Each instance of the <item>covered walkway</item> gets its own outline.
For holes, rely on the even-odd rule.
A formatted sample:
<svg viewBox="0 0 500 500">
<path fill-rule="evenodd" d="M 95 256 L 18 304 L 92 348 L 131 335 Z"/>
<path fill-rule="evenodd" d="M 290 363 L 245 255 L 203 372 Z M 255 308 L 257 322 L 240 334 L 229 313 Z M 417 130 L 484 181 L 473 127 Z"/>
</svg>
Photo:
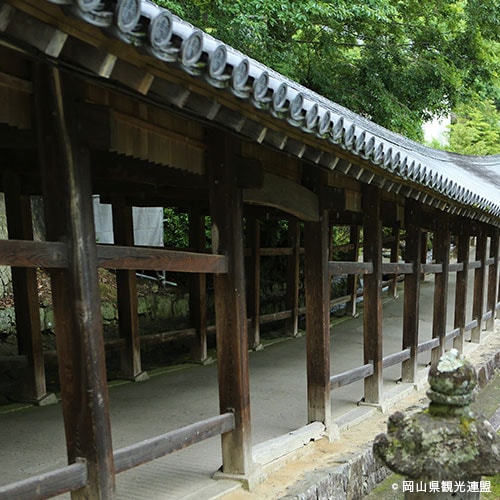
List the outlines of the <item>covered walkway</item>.
<svg viewBox="0 0 500 500">
<path fill-rule="evenodd" d="M 250 381 L 254 460 L 269 464 L 283 455 L 300 448 L 312 438 L 319 439 L 323 429 L 313 425 L 303 427 L 307 421 L 306 370 L 306 336 L 269 343 L 263 350 L 250 352 Z M 183 364 L 150 373 L 151 379 L 145 383 L 114 382 L 110 387 L 111 423 L 114 449 L 121 448 L 209 417 L 217 412 L 217 364 L 203 365 Z M 208 499 L 240 487 L 240 483 L 228 480 L 216 481 L 211 479 L 222 463 L 219 438 L 215 437 L 117 476 L 117 499 L 154 500 Z M 0 408 L 0 439 L 3 445 L 0 460 L 3 484 L 45 473 L 66 465 L 66 456 L 61 404 L 39 407 L 16 405 L 5 406 Z M 333 373 L 340 373 L 358 365 L 362 357 L 363 317 L 349 318 L 334 321 L 331 332 L 331 364 Z M 332 391 L 332 416 L 339 433 L 381 410 L 374 407 L 357 405 L 363 395 L 363 382 L 358 382 Z M 386 298 L 383 305 L 384 345 L 387 354 L 400 351 L 403 316 L 403 296 L 396 299 Z M 402 377 L 400 367 L 391 367 L 384 371 L 385 410 L 401 398 L 412 396 L 415 390 L 414 384 L 395 383 Z M 434 287 L 432 276 L 428 276 L 421 286 L 420 330 L 423 342 L 432 338 L 432 302 Z M 419 358 L 419 380 L 424 379 L 430 353 L 423 353 Z M 454 291 L 454 280 L 450 280 L 450 304 Z M 448 317 L 453 317 L 451 306 Z M 294 432 L 296 437 L 285 435 Z M 273 447 L 269 441 L 275 439 Z"/>
<path fill-rule="evenodd" d="M 0 189 L 5 199 L 8 236 L 0 240 L 0 265 L 10 267 L 13 279 L 17 353 L 0 357 L 3 366 L 19 366 L 24 374 L 15 397 L 42 407 L 2 414 L 2 455 L 8 457 L 0 496 L 28 499 L 70 492 L 73 499 L 107 500 L 132 493 L 139 484 L 153 490 L 155 468 L 167 464 L 168 494 L 176 488 L 221 488 L 208 477 L 220 467 L 220 476 L 253 487 L 263 476 L 262 464 L 321 435 L 334 439 L 340 428 L 389 403 L 395 394 L 418 383 L 419 367 L 438 358 L 452 345 L 461 352 L 469 340 L 477 346 L 493 328 L 499 307 L 500 157 L 476 158 L 432 150 L 384 129 L 249 58 L 147 0 L 0 0 L 0 104 Z M 136 271 L 186 273 L 190 303 L 187 329 L 144 335 L 140 328 Z M 189 215 L 189 236 L 175 248 L 149 248 L 134 242 L 133 207 L 169 207 Z M 141 348 L 148 342 L 170 342 L 172 338 L 189 339 L 193 361 L 207 362 L 207 338 L 215 333 L 218 366 L 190 366 L 146 380 Z M 264 316 L 260 308 L 263 270 L 260 257 L 279 256 L 285 268 L 286 308 Z M 363 314 L 355 319 L 330 326 L 332 274 L 348 276 L 348 313 L 355 313 L 358 280 L 363 278 Z M 119 336 L 104 338 L 99 271 L 103 267 L 116 275 Z M 50 273 L 56 349 L 48 353 L 42 342 L 37 276 L 40 267 Z M 93 220 L 93 194 L 112 205 L 114 245 L 97 242 Z M 299 313 L 305 317 L 305 335 L 259 349 L 263 339 L 260 328 L 267 321 L 285 321 L 286 334 L 296 337 Z M 289 246 L 262 248 L 260 228 L 265 221 L 286 221 Z M 46 359 L 57 360 L 62 404 L 43 408 L 54 396 L 46 389 Z M 106 354 L 111 348 L 120 352 L 120 376 L 137 383 L 108 388 Z M 33 236 L 33 199 L 43 200 L 44 236 Z M 400 299 L 384 301 L 384 282 L 405 278 Z M 54 467 L 53 474 L 16 483 L 23 471 L 40 472 Z M 334 246 L 332 234 L 342 225 L 350 243 Z M 278 278 L 268 273 L 273 286 Z M 432 246 L 432 263 L 426 259 Z"/>
</svg>

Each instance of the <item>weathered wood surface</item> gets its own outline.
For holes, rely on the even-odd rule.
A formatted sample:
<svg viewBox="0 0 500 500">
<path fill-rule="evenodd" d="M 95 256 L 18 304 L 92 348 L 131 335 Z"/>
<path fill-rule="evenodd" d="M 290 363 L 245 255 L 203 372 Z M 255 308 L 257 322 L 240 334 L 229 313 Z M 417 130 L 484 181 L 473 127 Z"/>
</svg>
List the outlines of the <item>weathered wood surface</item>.
<svg viewBox="0 0 500 500">
<path fill-rule="evenodd" d="M 329 261 L 328 265 L 330 273 L 335 274 L 357 274 L 368 275 L 373 273 L 373 263 L 369 262 L 359 262 L 337 261 Z"/>
<path fill-rule="evenodd" d="M 207 342 L 207 304 L 206 273 L 195 273 L 190 275 L 189 311 L 191 323 L 194 327 L 196 331 L 196 337 L 191 347 L 191 359 L 196 362 L 201 363 L 205 362 L 208 357 Z M 194 207 L 189 210 L 188 216 L 189 218 L 189 246 L 195 248 L 198 253 L 206 252 L 205 219 L 198 208 Z"/>
<path fill-rule="evenodd" d="M 349 274 L 347 280 L 347 292 L 350 296 L 350 300 L 347 304 L 347 313 L 353 317 L 356 315 L 357 303 L 358 275 L 354 273 L 355 274 Z M 350 240 L 350 246 L 353 245 L 349 250 L 349 259 L 353 262 L 358 262 L 360 247 L 360 226 L 356 225 L 350 227 L 350 232 L 349 236 Z M 333 250 L 335 252 L 335 246 Z"/>
<path fill-rule="evenodd" d="M 318 208 L 318 198 L 316 194 L 301 185 L 265 171 L 263 181 L 263 187 L 259 189 L 245 189 L 243 195 L 245 203 L 252 203 L 277 208 L 285 212 L 307 221 L 317 221 L 319 217 Z"/>
<path fill-rule="evenodd" d="M 14 299 L 16 323 L 16 334 L 19 354 L 28 356 L 29 363 L 24 375 L 19 398 L 24 401 L 29 401 L 36 404 L 46 396 L 46 386 L 38 293 L 36 268 L 11 267 L 12 283 Z M 9 238 L 31 240 L 33 239 L 32 219 L 30 198 L 21 194 L 21 180 L 18 175 L 4 174 L 5 205 Z"/>
<path fill-rule="evenodd" d="M 401 363 L 411 358 L 411 350 L 409 349 L 405 349 L 405 350 L 398 352 L 392 354 L 384 357 L 383 360 L 383 367 L 385 368 Z"/>
<path fill-rule="evenodd" d="M 144 377 L 141 365 L 141 356 L 139 336 L 139 328 L 137 286 L 136 272 L 131 270 L 120 269 L 116 271 L 117 297 L 119 328 L 120 337 L 125 340 L 125 347 L 121 351 L 121 376 L 134 381 Z M 130 246 L 134 246 L 134 233 L 132 207 L 128 206 L 121 200 L 116 200 L 112 206 L 112 211 L 114 238 L 115 244 Z"/>
<path fill-rule="evenodd" d="M 365 275 L 364 282 L 364 311 L 363 318 L 364 342 L 363 354 L 364 364 L 373 363 L 374 374 L 364 380 L 364 396 L 365 402 L 379 404 L 382 397 L 383 374 L 382 333 L 382 297 L 381 292 L 382 270 L 382 230 L 380 216 L 381 195 L 379 189 L 373 186 L 363 186 L 363 203 L 364 223 L 363 227 L 364 241 L 363 259 L 365 263 L 371 263 L 374 272 Z"/>
<path fill-rule="evenodd" d="M 31 268 L 59 269 L 68 267 L 67 244 L 60 242 L 13 240 L 0 240 L 0 265 Z"/>
<path fill-rule="evenodd" d="M 80 145 L 73 105 L 75 99 L 80 97 L 78 84 L 66 77 L 62 77 L 58 69 L 41 66 L 36 66 L 36 116 L 46 219 L 47 241 L 67 241 L 68 269 L 51 271 L 52 290 L 63 414 L 69 463 L 73 463 L 80 457 L 86 459 L 89 475 L 87 485 L 72 494 L 73 498 L 111 499 L 114 494 L 114 471 L 104 347 L 100 306 L 96 248 L 88 151 Z"/>
<path fill-rule="evenodd" d="M 390 263 L 382 263 L 382 270 L 383 274 L 395 274 L 396 276 L 400 274 L 411 274 L 414 269 L 413 263 L 395 262 Z"/>
<path fill-rule="evenodd" d="M 248 264 L 247 275 L 247 298 L 249 322 L 249 349 L 256 349 L 261 346 L 260 333 L 260 283 L 261 279 L 260 254 L 260 221 L 255 218 L 249 218 L 246 225 L 247 231 L 247 241 L 249 242 L 251 253 Z"/>
<path fill-rule="evenodd" d="M 290 222 L 288 226 L 288 239 L 292 252 L 287 259 L 287 282 L 286 305 L 287 309 L 290 310 L 290 318 L 287 319 L 285 327 L 288 334 L 293 337 L 297 336 L 298 332 L 299 302 L 300 263 L 300 254 L 301 250 L 300 243 L 300 224 L 297 222 Z"/>
<path fill-rule="evenodd" d="M 150 438 L 140 442 L 118 450 L 114 452 L 115 469 L 117 474 L 153 460 L 195 444 L 212 437 L 230 432 L 235 429 L 235 418 L 233 413 L 227 413 L 206 419 L 156 437 Z"/>
<path fill-rule="evenodd" d="M 450 234 L 448 220 L 440 220 L 437 229 L 434 234 L 433 245 L 433 255 L 435 259 L 441 267 L 441 272 L 436 275 L 434 281 L 434 302 L 433 317 L 432 336 L 439 339 L 439 346 L 431 352 L 431 363 L 438 362 L 441 357 L 444 354 L 445 344 L 447 313 L 448 290 L 449 272 L 450 246 Z"/>
<path fill-rule="evenodd" d="M 213 238 L 212 253 L 225 255 L 227 260 L 227 273 L 214 275 L 218 373 L 220 413 L 226 413 L 231 407 L 235 418 L 235 429 L 222 436 L 223 473 L 245 476 L 253 470 L 252 453 L 248 359 L 248 339 L 243 246 L 243 225 L 242 194 L 236 183 L 231 162 L 238 150 L 238 144 L 232 139 L 220 132 L 209 129 L 207 136 L 209 150 L 207 167 L 209 180 Z"/>
<path fill-rule="evenodd" d="M 392 226 L 392 236 L 394 240 L 391 244 L 391 250 L 390 259 L 391 263 L 397 264 L 399 261 L 399 255 L 400 237 L 401 233 L 400 228 L 401 223 L 398 221 Z M 397 290 L 398 286 L 398 275 L 399 271 L 395 269 L 393 278 L 390 287 L 390 292 L 393 298 L 397 298 L 398 294 Z M 382 272 L 385 273 L 383 265 L 382 266 Z"/>
<path fill-rule="evenodd" d="M 374 371 L 373 364 L 369 363 L 362 366 L 354 368 L 350 370 L 334 375 L 330 377 L 330 386 L 332 390 L 345 386 L 357 381 L 365 379 L 365 378 L 373 375 Z"/>
<path fill-rule="evenodd" d="M 490 258 L 487 260 L 492 263 L 489 265 L 488 274 L 487 297 L 486 309 L 492 314 L 486 322 L 486 330 L 490 331 L 494 331 L 494 325 L 496 302 L 499 286 L 499 278 L 498 274 L 499 266 L 499 232 L 497 229 L 491 237 L 490 244 Z"/>
<path fill-rule="evenodd" d="M 181 251 L 141 247 L 127 247 L 115 245 L 97 245 L 97 255 L 99 266 L 109 269 L 163 270 L 170 271 L 198 273 L 202 272 L 207 273 L 226 273 L 228 268 L 226 256 L 220 255 L 213 255 Z"/>
<path fill-rule="evenodd" d="M 439 345 L 439 340 L 438 338 L 434 338 L 427 341 L 418 344 L 417 352 L 419 353 L 434 349 L 438 347 Z"/>
<path fill-rule="evenodd" d="M 79 489 L 85 486 L 87 482 L 87 466 L 82 462 L 77 462 L 65 467 L 46 473 L 4 486 L 0 486 L 0 499 L 5 500 L 41 500 Z"/>
<path fill-rule="evenodd" d="M 406 234 L 405 261 L 413 266 L 413 272 L 405 276 L 404 287 L 403 339 L 402 344 L 402 350 L 410 349 L 411 355 L 408 360 L 403 361 L 402 368 L 402 381 L 411 383 L 415 382 L 417 366 L 417 359 L 420 289 L 420 250 L 421 246 L 420 215 L 420 207 L 415 201 L 407 199 L 405 220 L 406 222 Z"/>
<path fill-rule="evenodd" d="M 480 343 L 483 326 L 482 316 L 484 312 L 485 304 L 484 296 L 486 280 L 486 267 L 485 265 L 487 257 L 487 235 L 483 228 L 481 228 L 477 237 L 476 248 L 476 262 L 479 261 L 482 265 L 474 270 L 474 289 L 472 309 L 472 317 L 477 320 L 478 324 L 471 330 L 471 341 L 475 343 Z"/>
<path fill-rule="evenodd" d="M 304 270 L 304 275 L 306 302 L 306 328 L 307 332 L 306 341 L 307 385 L 308 405 L 308 423 L 316 421 L 324 423 L 327 428 L 330 424 L 331 415 L 330 388 L 330 314 L 329 308 L 330 282 L 328 265 L 329 251 L 328 239 L 329 229 L 328 212 L 322 209 L 319 222 L 304 222 L 304 245 L 305 249 Z"/>
<path fill-rule="evenodd" d="M 457 255 L 458 262 L 462 265 L 461 269 L 457 271 L 456 279 L 455 294 L 454 323 L 454 327 L 460 329 L 460 333 L 453 341 L 453 347 L 462 353 L 464 348 L 465 336 L 465 330 L 467 306 L 468 278 L 469 265 L 470 243 L 470 237 L 468 225 L 463 225 L 458 236 Z"/>
</svg>

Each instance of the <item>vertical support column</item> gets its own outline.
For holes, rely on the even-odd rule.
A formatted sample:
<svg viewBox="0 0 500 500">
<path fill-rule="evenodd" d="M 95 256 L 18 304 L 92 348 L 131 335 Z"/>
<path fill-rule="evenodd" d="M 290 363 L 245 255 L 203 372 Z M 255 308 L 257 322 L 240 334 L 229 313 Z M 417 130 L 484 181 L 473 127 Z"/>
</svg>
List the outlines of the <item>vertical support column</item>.
<svg viewBox="0 0 500 500">
<path fill-rule="evenodd" d="M 487 311 L 491 311 L 491 316 L 486 323 L 486 330 L 490 331 L 494 331 L 494 324 L 496 313 L 496 299 L 498 291 L 498 283 L 499 253 L 499 233 L 498 229 L 494 229 L 490 239 L 490 258 L 493 259 L 493 263 L 489 266 L 488 279 L 487 306 Z"/>
<path fill-rule="evenodd" d="M 327 210 L 320 210 L 320 221 L 304 222 L 304 236 L 305 258 L 304 262 L 306 305 L 307 392 L 308 396 L 308 422 L 318 421 L 324 423 L 326 427 L 330 428 L 331 412 L 330 365 L 330 276 L 328 263 L 329 255 L 329 225 L 328 214 Z"/>
<path fill-rule="evenodd" d="M 248 312 L 250 320 L 249 335 L 249 349 L 258 350 L 262 348 L 260 337 L 260 245 L 260 221 L 255 217 L 247 219 L 247 239 L 250 249 L 250 253 L 248 273 Z"/>
<path fill-rule="evenodd" d="M 438 362 L 440 358 L 444 353 L 445 349 L 447 309 L 449 270 L 450 248 L 450 240 L 449 223 L 447 220 L 438 221 L 438 227 L 434 234 L 433 249 L 434 260 L 442 265 L 442 273 L 435 273 L 433 323 L 432 334 L 433 338 L 439 338 L 439 344 L 436 348 L 432 349 L 431 356 L 431 363 Z"/>
<path fill-rule="evenodd" d="M 399 262 L 399 256 L 400 234 L 400 222 L 398 221 L 392 226 L 392 236 L 394 239 L 391 246 L 390 262 L 395 263 Z M 396 273 L 393 278 L 390 288 L 390 292 L 393 298 L 398 298 L 398 274 Z"/>
<path fill-rule="evenodd" d="M 104 347 L 97 268 L 96 240 L 94 227 L 89 157 L 88 150 L 82 147 L 76 121 L 77 113 L 67 90 L 75 93 L 80 89 L 78 82 L 63 79 L 58 69 L 37 65 L 34 89 L 41 169 L 48 240 L 66 242 L 69 268 L 51 272 L 57 348 L 68 461 L 73 464 L 79 457 L 85 459 L 88 470 L 88 482 L 86 486 L 72 493 L 72 499 L 111 499 L 114 493 L 115 475 L 113 461 Z"/>
<path fill-rule="evenodd" d="M 480 343 L 481 339 L 481 334 L 483 327 L 483 323 L 482 318 L 484 310 L 484 298 L 486 270 L 487 242 L 487 235 L 483 228 L 481 228 L 477 236 L 476 247 L 476 261 L 481 261 L 481 266 L 475 269 L 474 276 L 474 290 L 472 310 L 472 318 L 477 320 L 477 326 L 472 329 L 471 334 L 471 341 L 474 343 Z"/>
<path fill-rule="evenodd" d="M 134 270 L 117 270 L 116 273 L 119 328 L 120 337 L 125 340 L 125 347 L 121 351 L 121 377 L 137 382 L 149 380 L 147 373 L 142 371 L 141 360 L 141 353 L 139 333 L 137 286 L 136 274 Z M 133 247 L 134 245 L 133 210 L 121 200 L 115 200 L 112 205 L 113 230 L 114 234 L 114 244 Z"/>
<path fill-rule="evenodd" d="M 381 402 L 383 379 L 382 322 L 382 295 L 381 291 L 382 281 L 382 229 L 380 217 L 380 190 L 374 186 L 364 186 L 362 196 L 364 222 L 363 231 L 364 236 L 363 251 L 363 262 L 371 262 L 373 266 L 373 272 L 364 276 L 364 311 L 363 315 L 364 335 L 364 364 L 373 363 L 374 374 L 364 379 L 364 402 L 377 404 Z"/>
<path fill-rule="evenodd" d="M 357 291 L 358 275 L 354 274 L 348 275 L 347 282 L 347 292 L 351 298 L 347 305 L 347 313 L 355 318 L 357 309 Z M 357 262 L 359 256 L 360 242 L 360 226 L 350 226 L 350 243 L 353 247 L 349 254 L 349 261 Z"/>
<path fill-rule="evenodd" d="M 207 307 L 206 274 L 204 273 L 190 274 L 189 308 L 191 323 L 196 330 L 196 338 L 191 347 L 191 360 L 198 363 L 206 364 L 212 361 L 208 356 L 207 343 Z M 191 208 L 188 213 L 189 219 L 189 246 L 197 252 L 204 253 L 206 250 L 205 239 L 205 218 L 200 212 L 199 208 Z"/>
<path fill-rule="evenodd" d="M 420 262 L 424 264 L 427 263 L 427 255 L 428 249 L 427 251 L 428 239 L 428 232 L 424 231 L 421 236 L 420 257 Z M 421 270 L 420 273 L 420 278 L 422 281 L 425 280 L 425 271 Z"/>
<path fill-rule="evenodd" d="M 28 367 L 24 376 L 19 396 L 20 400 L 40 405 L 57 403 L 57 399 L 54 394 L 47 394 L 46 388 L 45 373 L 37 283 L 36 268 L 11 267 L 16 321 L 16 330 L 19 354 L 28 356 Z M 21 181 L 18 175 L 4 174 L 5 204 L 9 239 L 32 240 L 33 234 L 30 197 L 21 194 Z"/>
<path fill-rule="evenodd" d="M 289 221 L 288 230 L 288 243 L 292 250 L 292 254 L 288 257 L 287 266 L 287 290 L 286 299 L 287 307 L 291 312 L 290 318 L 286 320 L 286 330 L 289 336 L 296 337 L 298 333 L 299 299 L 299 282 L 300 260 L 300 223 L 295 221 Z"/>
<path fill-rule="evenodd" d="M 414 264 L 412 273 L 405 276 L 404 287 L 403 337 L 402 350 L 410 349 L 410 358 L 402 362 L 402 381 L 411 383 L 415 382 L 417 367 L 418 343 L 419 315 L 420 285 L 420 268 L 421 242 L 422 234 L 420 228 L 419 206 L 414 200 L 407 200 L 405 212 L 406 239 L 405 246 L 405 262 Z"/>
<path fill-rule="evenodd" d="M 454 324 L 454 328 L 460 328 L 460 332 L 459 336 L 455 337 L 453 341 L 453 347 L 462 353 L 464 346 L 467 302 L 468 282 L 469 264 L 470 242 L 470 232 L 467 226 L 462 226 L 460 234 L 458 237 L 457 261 L 463 264 L 463 269 L 457 272 L 456 281 L 455 301 Z M 464 221 L 464 225 L 469 223 Z"/>
<path fill-rule="evenodd" d="M 248 339 L 244 267 L 242 193 L 236 182 L 236 170 L 232 164 L 236 157 L 236 145 L 233 139 L 215 130 L 209 130 L 207 139 L 208 149 L 208 169 L 212 223 L 213 253 L 226 255 L 228 262 L 228 273 L 214 275 L 219 392 L 220 412 L 234 411 L 236 426 L 235 430 L 222 435 L 223 474 L 238 477 L 244 480 L 252 473 L 251 432 L 248 360 Z"/>
</svg>

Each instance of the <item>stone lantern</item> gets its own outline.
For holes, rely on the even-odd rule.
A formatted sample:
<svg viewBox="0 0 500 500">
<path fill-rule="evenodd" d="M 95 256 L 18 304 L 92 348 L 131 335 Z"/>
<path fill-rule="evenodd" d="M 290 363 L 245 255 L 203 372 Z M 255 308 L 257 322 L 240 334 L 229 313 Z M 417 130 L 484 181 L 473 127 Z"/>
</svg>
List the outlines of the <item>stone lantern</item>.
<svg viewBox="0 0 500 500">
<path fill-rule="evenodd" d="M 490 423 L 483 417 L 474 413 L 469 406 L 472 401 L 477 379 L 474 367 L 459 354 L 457 350 L 452 349 L 430 368 L 428 379 L 430 386 L 427 395 L 431 401 L 427 409 L 408 416 L 399 411 L 389 417 L 387 434 L 380 434 L 375 439 L 373 447 L 375 456 L 379 459 L 391 470 L 405 477 L 405 499 L 462 500 L 479 499 L 482 483 L 480 478 L 484 475 L 494 475 L 500 472 L 500 439 Z"/>
</svg>

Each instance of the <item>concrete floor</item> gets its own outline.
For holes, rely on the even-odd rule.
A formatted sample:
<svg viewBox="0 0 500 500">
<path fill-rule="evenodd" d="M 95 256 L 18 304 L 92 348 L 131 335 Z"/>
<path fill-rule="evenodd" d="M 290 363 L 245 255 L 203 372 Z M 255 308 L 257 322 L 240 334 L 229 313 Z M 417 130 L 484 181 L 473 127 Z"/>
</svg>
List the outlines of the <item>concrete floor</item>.
<svg viewBox="0 0 500 500">
<path fill-rule="evenodd" d="M 205 366 L 186 364 L 150 373 L 151 379 L 144 383 L 115 383 L 110 386 L 111 419 L 114 450 L 133 443 L 218 414 L 217 377 L 215 364 Z M 275 343 L 260 351 L 250 353 L 250 379 L 253 443 L 257 444 L 288 433 L 304 426 L 307 422 L 306 389 L 306 363 L 305 336 Z M 215 437 L 182 451 L 121 474 L 117 476 L 117 499 L 209 499 L 237 487 L 237 483 L 230 481 L 215 481 L 210 477 L 221 465 L 220 437 Z M 5 484 L 49 471 L 66 464 L 63 423 L 60 405 L 41 407 L 23 407 L 13 405 L 0 407 L 0 461 L 1 465 L 0 484 Z M 362 364 L 362 331 L 363 317 L 338 321 L 332 326 L 331 349 L 332 375 Z M 373 409 L 356 405 L 362 396 L 363 386 L 358 382 L 332 392 L 332 415 L 341 429 Z M 398 299 L 384 299 L 384 355 L 399 351 L 401 347 L 403 298 L 402 293 Z M 430 276 L 422 284 L 420 314 L 420 342 L 431 338 L 432 320 L 433 284 Z M 384 392 L 390 394 L 396 389 L 400 394 L 404 384 L 395 384 L 400 376 L 400 364 L 384 370 Z M 451 279 L 449 291 L 448 331 L 452 329 L 454 298 L 454 283 Z M 429 353 L 423 353 L 419 358 L 419 364 L 422 368 L 429 360 Z"/>
</svg>

